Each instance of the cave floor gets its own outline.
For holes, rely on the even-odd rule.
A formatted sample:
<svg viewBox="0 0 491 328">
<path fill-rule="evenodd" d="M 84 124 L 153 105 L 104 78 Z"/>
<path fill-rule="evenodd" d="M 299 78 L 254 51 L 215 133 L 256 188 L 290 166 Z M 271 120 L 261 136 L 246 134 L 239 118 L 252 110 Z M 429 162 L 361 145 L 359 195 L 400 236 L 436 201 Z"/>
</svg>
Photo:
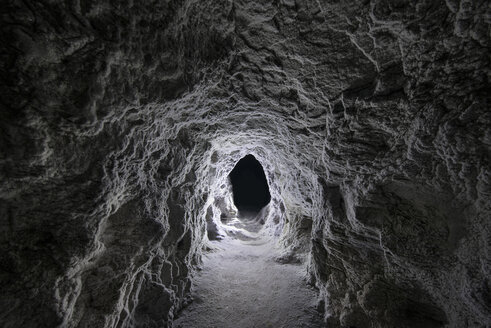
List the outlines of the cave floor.
<svg viewBox="0 0 491 328">
<path fill-rule="evenodd" d="M 276 261 L 280 250 L 270 238 L 259 233 L 260 225 L 252 221 L 241 221 L 236 218 L 227 224 L 229 236 L 220 241 L 211 242 L 214 249 L 203 257 L 202 269 L 196 274 L 192 294 L 193 302 L 183 310 L 174 323 L 175 327 L 189 328 L 196 327 L 234 328 L 269 327 L 324 327 L 320 313 L 316 311 L 317 293 L 307 285 L 305 266 L 298 264 L 283 264 Z"/>
</svg>

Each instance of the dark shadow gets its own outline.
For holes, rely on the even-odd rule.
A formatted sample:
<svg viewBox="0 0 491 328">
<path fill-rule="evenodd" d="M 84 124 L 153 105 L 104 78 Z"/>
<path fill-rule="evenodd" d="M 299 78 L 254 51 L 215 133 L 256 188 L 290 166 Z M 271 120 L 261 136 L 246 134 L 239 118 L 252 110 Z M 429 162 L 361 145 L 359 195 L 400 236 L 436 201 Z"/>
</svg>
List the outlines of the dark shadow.
<svg viewBox="0 0 491 328">
<path fill-rule="evenodd" d="M 249 154 L 238 161 L 233 170 L 230 172 L 229 177 L 232 187 L 234 203 L 239 211 L 239 216 L 247 218 L 252 217 L 259 213 L 261 209 L 269 203 L 271 199 L 269 188 L 262 165 L 256 159 L 253 155 Z"/>
</svg>

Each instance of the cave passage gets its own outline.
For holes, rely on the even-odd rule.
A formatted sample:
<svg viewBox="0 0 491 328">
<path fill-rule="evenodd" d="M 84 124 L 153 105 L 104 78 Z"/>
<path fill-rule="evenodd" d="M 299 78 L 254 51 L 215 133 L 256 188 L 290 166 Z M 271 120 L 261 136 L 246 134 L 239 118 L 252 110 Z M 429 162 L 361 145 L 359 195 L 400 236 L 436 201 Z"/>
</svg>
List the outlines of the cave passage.
<svg viewBox="0 0 491 328">
<path fill-rule="evenodd" d="M 220 237 L 208 240 L 208 246 L 211 251 L 204 254 L 199 271 L 194 275 L 191 299 L 200 301 L 190 303 L 174 320 L 174 328 L 225 327 L 244 328 L 257 327 L 295 327 L 316 328 L 324 326 L 322 315 L 318 310 L 317 292 L 305 283 L 305 266 L 298 264 L 306 262 L 305 255 L 293 256 L 283 249 L 269 230 L 261 215 L 257 215 L 271 200 L 271 196 L 263 167 L 253 155 L 249 154 L 238 161 L 228 177 L 232 185 L 233 201 L 239 212 L 237 216 L 235 209 L 229 211 L 225 220 L 221 219 Z M 267 210 L 275 211 L 274 207 Z"/>
<path fill-rule="evenodd" d="M 233 196 L 234 203 L 240 213 L 257 213 L 270 202 L 271 198 L 269 188 L 263 168 L 259 161 L 251 154 L 249 154 L 239 160 L 229 175 L 232 186 Z"/>
<path fill-rule="evenodd" d="M 322 316 L 318 309 L 317 292 L 305 283 L 305 267 L 297 262 L 298 258 L 292 259 L 268 232 L 261 230 L 265 227 L 257 220 L 251 220 L 247 218 L 235 217 L 226 221 L 222 227 L 226 233 L 222 239 L 209 241 L 211 251 L 204 255 L 200 269 L 194 277 L 191 298 L 199 301 L 190 303 L 175 319 L 173 327 L 180 328 L 224 327 L 240 328 L 261 327 L 295 327 L 314 328 L 325 327 Z"/>
</svg>

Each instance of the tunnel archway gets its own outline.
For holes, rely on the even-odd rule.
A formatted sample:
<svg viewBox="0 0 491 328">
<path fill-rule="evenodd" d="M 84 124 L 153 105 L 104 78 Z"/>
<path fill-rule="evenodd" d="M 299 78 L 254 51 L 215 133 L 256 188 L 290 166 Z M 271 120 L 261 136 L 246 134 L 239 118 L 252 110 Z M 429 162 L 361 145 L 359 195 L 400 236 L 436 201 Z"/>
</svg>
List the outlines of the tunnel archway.
<svg viewBox="0 0 491 328">
<path fill-rule="evenodd" d="M 248 154 L 237 162 L 237 163 L 229 175 L 229 177 L 232 187 L 234 203 L 238 210 L 240 215 L 243 215 L 247 213 L 254 214 L 258 213 L 261 209 L 269 203 L 271 199 L 268 183 L 262 166 L 258 160 L 251 154 Z"/>
</svg>

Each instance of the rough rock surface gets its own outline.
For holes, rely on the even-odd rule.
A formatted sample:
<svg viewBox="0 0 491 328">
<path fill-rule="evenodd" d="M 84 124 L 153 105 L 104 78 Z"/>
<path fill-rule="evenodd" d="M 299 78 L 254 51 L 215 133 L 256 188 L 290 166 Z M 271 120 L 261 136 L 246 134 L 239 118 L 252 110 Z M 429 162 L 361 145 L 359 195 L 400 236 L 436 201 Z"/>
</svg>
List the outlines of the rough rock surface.
<svg viewBox="0 0 491 328">
<path fill-rule="evenodd" d="M 57 1 L 51 0 L 29 1 L 5 0 L 0 15 L 0 249 L 0 325 L 4 327 L 168 327 L 185 300 L 191 284 L 190 272 L 199 261 L 208 230 L 219 229 L 219 216 L 230 209 L 227 175 L 239 159 L 250 152 L 263 164 L 272 194 L 266 224 L 276 233 L 291 256 L 307 256 L 311 280 L 319 289 L 329 327 L 485 327 L 491 325 L 490 262 L 489 258 L 491 199 L 490 179 L 491 114 L 489 110 L 490 46 L 490 2 L 482 0 L 356 1 L 312 1 L 296 0 L 262 1 Z"/>
</svg>

